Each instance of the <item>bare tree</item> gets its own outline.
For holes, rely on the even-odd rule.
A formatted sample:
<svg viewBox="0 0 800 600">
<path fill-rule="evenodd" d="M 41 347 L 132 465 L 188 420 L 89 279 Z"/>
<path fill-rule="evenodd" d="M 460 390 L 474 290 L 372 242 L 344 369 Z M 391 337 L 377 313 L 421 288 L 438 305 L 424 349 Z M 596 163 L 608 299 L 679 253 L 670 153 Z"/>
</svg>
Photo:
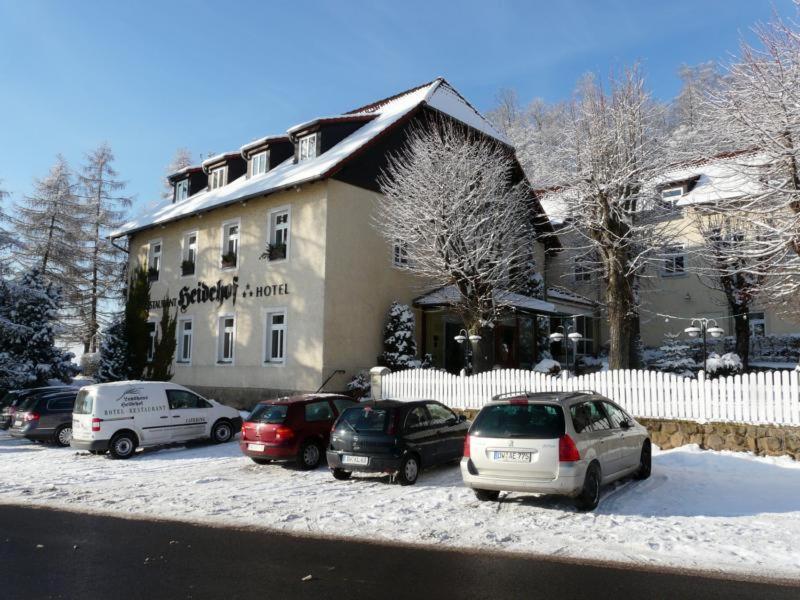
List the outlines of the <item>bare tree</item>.
<svg viewBox="0 0 800 600">
<path fill-rule="evenodd" d="M 192 154 L 187 148 L 182 147 L 177 149 L 171 161 L 167 167 L 165 173 L 165 177 L 163 181 L 164 190 L 162 191 L 161 196 L 164 200 L 172 200 L 174 192 L 172 184 L 168 181 L 167 177 L 193 164 Z"/>
<path fill-rule="evenodd" d="M 376 229 L 392 244 L 401 244 L 407 256 L 409 268 L 423 279 L 442 286 L 453 285 L 461 296 L 455 308 L 471 334 L 493 324 L 508 306 L 507 293 L 521 290 L 526 278 L 514 275 L 523 270 L 532 252 L 535 236 L 532 229 L 531 198 L 528 186 L 515 162 L 510 148 L 484 135 L 442 119 L 432 119 L 427 123 L 412 130 L 403 149 L 391 157 L 379 180 L 383 196 L 379 203 L 375 220 Z"/>
<path fill-rule="evenodd" d="M 532 157 L 533 178 L 559 181 L 563 187 L 544 192 L 543 202 L 557 202 L 565 222 L 560 232 L 586 270 L 595 272 L 602 277 L 610 340 L 609 360 L 611 368 L 627 368 L 635 357 L 638 332 L 638 287 L 645 265 L 660 260 L 659 253 L 678 232 L 671 231 L 668 220 L 658 218 L 661 207 L 655 187 L 651 183 L 665 167 L 664 137 L 665 133 L 664 107 L 653 101 L 636 66 L 612 77 L 606 89 L 594 76 L 588 76 L 579 84 L 574 100 L 567 106 L 557 108 L 562 114 L 552 120 L 560 124 L 561 130 L 557 138 L 551 138 L 538 157 Z"/>
<path fill-rule="evenodd" d="M 4 275 L 10 261 L 8 254 L 14 241 L 11 233 L 5 230 L 2 225 L 8 218 L 5 213 L 3 203 L 9 196 L 8 192 L 0 188 L 0 278 Z"/>
<path fill-rule="evenodd" d="M 124 219 L 126 209 L 133 203 L 130 197 L 119 194 L 126 184 L 117 178 L 117 173 L 113 167 L 114 155 L 109 145 L 103 144 L 87 155 L 80 177 L 82 226 L 84 237 L 84 258 L 82 262 L 81 277 L 76 295 L 80 335 L 85 352 L 97 352 L 99 327 L 107 323 L 115 308 L 112 304 L 121 297 L 123 281 L 121 277 L 125 254 L 107 238 L 108 232 L 120 226 Z"/>
</svg>

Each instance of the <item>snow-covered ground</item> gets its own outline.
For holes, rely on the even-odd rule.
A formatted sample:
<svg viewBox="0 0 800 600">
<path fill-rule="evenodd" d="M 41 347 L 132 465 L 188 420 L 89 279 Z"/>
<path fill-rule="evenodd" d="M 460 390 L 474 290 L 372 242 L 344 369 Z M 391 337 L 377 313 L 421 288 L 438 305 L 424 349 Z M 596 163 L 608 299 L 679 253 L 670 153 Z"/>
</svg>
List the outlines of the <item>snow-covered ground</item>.
<svg viewBox="0 0 800 600">
<path fill-rule="evenodd" d="M 335 481 L 325 468 L 306 473 L 278 465 L 258 466 L 240 455 L 238 443 L 149 451 L 126 462 L 13 439 L 0 432 L 0 503 L 16 503 L 131 516 L 257 527 L 296 532 L 564 556 L 734 572 L 800 580 L 800 464 L 785 458 L 771 459 L 732 453 L 703 451 L 691 446 L 654 454 L 654 475 L 645 482 L 625 482 L 606 490 L 596 513 L 576 513 L 569 502 L 555 498 L 509 494 L 498 503 L 480 503 L 461 483 L 458 467 L 444 467 L 424 473 L 415 487 L 403 487 L 389 482 L 387 477 L 361 476 L 345 482 Z"/>
</svg>

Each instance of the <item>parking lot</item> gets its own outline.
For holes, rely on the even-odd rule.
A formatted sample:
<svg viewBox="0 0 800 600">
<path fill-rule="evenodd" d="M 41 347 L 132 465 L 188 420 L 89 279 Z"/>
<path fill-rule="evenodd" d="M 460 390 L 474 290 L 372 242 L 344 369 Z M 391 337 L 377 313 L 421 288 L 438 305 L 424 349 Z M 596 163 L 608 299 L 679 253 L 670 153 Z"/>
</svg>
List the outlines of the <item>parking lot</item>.
<svg viewBox="0 0 800 600">
<path fill-rule="evenodd" d="M 800 465 L 786 458 L 767 459 L 741 454 L 702 451 L 690 446 L 666 452 L 655 452 L 652 478 L 641 482 L 625 481 L 604 491 L 600 505 L 594 513 L 579 513 L 565 500 L 516 494 L 502 495 L 500 503 L 480 503 L 462 483 L 456 466 L 426 471 L 415 486 L 402 487 L 381 476 L 360 476 L 348 481 L 336 481 L 324 467 L 310 473 L 279 465 L 257 466 L 241 454 L 237 443 L 150 450 L 124 462 L 73 450 L 12 439 L 0 432 L 0 503 L 35 505 L 79 511 L 273 529 L 294 532 L 551 555 L 734 572 L 800 579 L 800 556 L 795 543 L 800 537 Z"/>
</svg>

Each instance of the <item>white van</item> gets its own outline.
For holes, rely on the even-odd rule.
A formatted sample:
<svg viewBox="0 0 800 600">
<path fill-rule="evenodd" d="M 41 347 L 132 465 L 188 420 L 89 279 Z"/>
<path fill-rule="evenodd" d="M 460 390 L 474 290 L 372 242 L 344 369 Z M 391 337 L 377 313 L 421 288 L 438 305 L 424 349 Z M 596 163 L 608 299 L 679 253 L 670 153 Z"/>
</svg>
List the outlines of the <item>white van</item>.
<svg viewBox="0 0 800 600">
<path fill-rule="evenodd" d="M 201 439 L 210 439 L 217 443 L 229 442 L 242 425 L 241 415 L 235 409 L 204 398 L 182 386 L 168 382 L 126 381 L 85 386 L 78 393 L 73 412 L 73 422 L 71 447 L 101 454 L 108 452 L 113 458 L 124 459 L 131 457 L 137 448 Z"/>
</svg>

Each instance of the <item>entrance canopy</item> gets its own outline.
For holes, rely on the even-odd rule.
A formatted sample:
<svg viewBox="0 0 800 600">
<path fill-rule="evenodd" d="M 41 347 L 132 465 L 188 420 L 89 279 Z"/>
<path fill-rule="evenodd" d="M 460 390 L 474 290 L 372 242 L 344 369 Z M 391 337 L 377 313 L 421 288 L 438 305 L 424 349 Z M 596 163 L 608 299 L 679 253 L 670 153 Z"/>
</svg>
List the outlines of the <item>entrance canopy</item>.
<svg viewBox="0 0 800 600">
<path fill-rule="evenodd" d="M 499 290 L 494 293 L 497 305 L 525 313 L 548 314 L 557 314 L 556 306 L 549 302 L 511 292 Z M 415 299 L 413 305 L 417 308 L 423 309 L 452 306 L 458 304 L 462 297 L 460 292 L 454 284 L 435 289 Z"/>
</svg>

